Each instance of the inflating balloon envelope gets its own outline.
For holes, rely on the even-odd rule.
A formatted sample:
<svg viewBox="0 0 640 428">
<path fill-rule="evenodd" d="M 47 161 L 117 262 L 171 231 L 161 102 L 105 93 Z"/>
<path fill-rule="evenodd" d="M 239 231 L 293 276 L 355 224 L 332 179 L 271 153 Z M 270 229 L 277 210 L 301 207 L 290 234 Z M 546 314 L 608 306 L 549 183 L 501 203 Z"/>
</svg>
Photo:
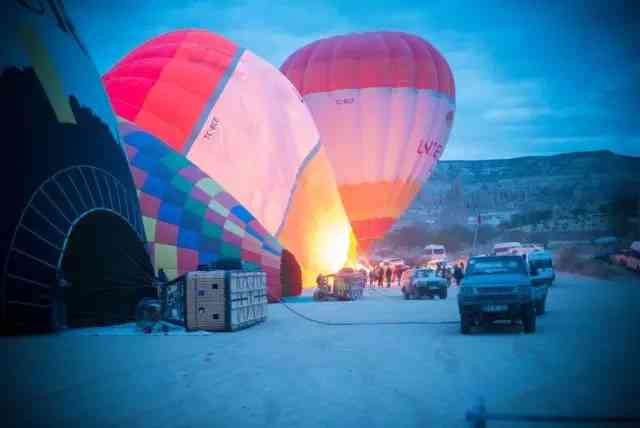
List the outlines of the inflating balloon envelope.
<svg viewBox="0 0 640 428">
<path fill-rule="evenodd" d="M 377 32 L 345 35 L 319 40 L 296 51 L 281 65 L 281 70 L 299 91 L 312 114 L 320 133 L 321 140 L 333 168 L 342 200 L 357 239 L 359 252 L 366 252 L 376 240 L 380 239 L 409 205 L 430 174 L 444 150 L 452 124 L 455 107 L 455 90 L 451 70 L 442 55 L 429 43 L 417 36 L 398 32 Z"/>
<path fill-rule="evenodd" d="M 192 162 L 221 185 L 263 224 L 265 228 L 293 253 L 302 266 L 305 285 L 309 285 L 318 272 L 333 272 L 343 266 L 347 258 L 351 229 L 338 193 L 332 169 L 320 141 L 314 121 L 295 88 L 277 69 L 251 52 L 220 36 L 202 30 L 185 30 L 159 36 L 136 48 L 102 78 L 117 114 L 152 134 Z"/>
<path fill-rule="evenodd" d="M 120 134 L 124 141 L 139 199 L 145 232 L 148 243 L 148 250 L 156 270 L 163 269 L 169 280 L 221 259 L 242 259 L 247 268 L 258 268 L 266 273 L 268 289 L 272 300 L 281 297 L 280 276 L 281 246 L 254 217 L 248 210 L 205 173 L 180 154 L 172 150 L 151 134 L 123 120 L 119 125 Z"/>
</svg>

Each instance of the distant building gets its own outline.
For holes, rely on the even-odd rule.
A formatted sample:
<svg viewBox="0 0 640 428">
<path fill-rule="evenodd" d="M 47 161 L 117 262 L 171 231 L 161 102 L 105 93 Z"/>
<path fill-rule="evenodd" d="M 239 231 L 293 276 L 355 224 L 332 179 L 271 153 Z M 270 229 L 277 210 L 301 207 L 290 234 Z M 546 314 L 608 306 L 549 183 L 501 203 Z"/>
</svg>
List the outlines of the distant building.
<svg viewBox="0 0 640 428">
<path fill-rule="evenodd" d="M 506 224 L 510 222 L 514 212 L 510 211 L 503 212 L 489 212 L 480 214 L 481 220 L 481 224 L 488 225 L 496 227 L 502 224 Z M 471 216 L 467 217 L 467 225 L 472 226 L 476 225 L 478 220 L 477 216 Z"/>
</svg>

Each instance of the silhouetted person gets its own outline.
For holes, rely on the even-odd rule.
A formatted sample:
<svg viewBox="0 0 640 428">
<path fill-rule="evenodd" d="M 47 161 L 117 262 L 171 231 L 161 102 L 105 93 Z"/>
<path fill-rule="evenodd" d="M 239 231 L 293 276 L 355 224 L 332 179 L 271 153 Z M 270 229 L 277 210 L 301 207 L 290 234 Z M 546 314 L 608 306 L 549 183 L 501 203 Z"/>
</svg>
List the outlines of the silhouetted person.
<svg viewBox="0 0 640 428">
<path fill-rule="evenodd" d="M 385 273 L 387 285 L 387 287 L 388 289 L 391 285 L 392 273 L 392 269 L 390 266 L 386 268 Z"/>
<path fill-rule="evenodd" d="M 462 265 L 463 267 L 462 262 L 460 265 L 456 265 L 454 269 L 454 273 L 453 275 L 457 286 L 460 286 L 461 282 L 464 277 L 464 276 Z"/>
<path fill-rule="evenodd" d="M 167 276 L 162 267 L 158 271 L 158 280 L 162 282 L 162 283 L 166 283 L 169 281 Z"/>
<path fill-rule="evenodd" d="M 400 285 L 400 281 L 403 270 L 403 268 L 401 265 L 397 265 L 394 270 L 394 274 L 399 287 Z"/>
</svg>

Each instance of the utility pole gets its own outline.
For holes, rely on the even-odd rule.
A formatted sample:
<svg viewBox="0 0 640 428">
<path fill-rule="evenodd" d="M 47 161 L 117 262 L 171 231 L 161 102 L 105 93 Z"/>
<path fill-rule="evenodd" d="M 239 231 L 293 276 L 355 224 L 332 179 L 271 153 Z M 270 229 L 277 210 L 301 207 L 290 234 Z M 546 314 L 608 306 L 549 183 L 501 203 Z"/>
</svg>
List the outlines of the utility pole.
<svg viewBox="0 0 640 428">
<path fill-rule="evenodd" d="M 479 211 L 478 210 L 476 226 L 474 234 L 473 242 L 472 247 L 471 256 L 474 256 L 476 251 L 476 245 L 478 236 L 479 228 L 481 224 L 481 215 Z"/>
<path fill-rule="evenodd" d="M 466 203 L 466 205 L 469 212 L 477 212 L 476 219 L 476 226 L 473 239 L 472 245 L 471 256 L 474 256 L 476 252 L 477 241 L 479 230 L 481 223 L 480 204 L 477 200 Z"/>
</svg>

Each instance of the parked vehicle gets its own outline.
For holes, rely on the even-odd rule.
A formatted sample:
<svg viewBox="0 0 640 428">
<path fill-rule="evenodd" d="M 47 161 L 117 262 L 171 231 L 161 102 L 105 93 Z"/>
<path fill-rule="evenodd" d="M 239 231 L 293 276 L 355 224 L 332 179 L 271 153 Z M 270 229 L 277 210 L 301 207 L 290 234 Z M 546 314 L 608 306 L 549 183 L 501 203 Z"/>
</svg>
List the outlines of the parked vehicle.
<svg viewBox="0 0 640 428">
<path fill-rule="evenodd" d="M 362 297 L 364 288 L 366 283 L 366 275 L 351 268 L 344 268 L 335 274 L 321 276 L 319 283 L 313 293 L 313 298 L 320 301 L 335 300 L 356 300 Z"/>
<path fill-rule="evenodd" d="M 460 315 L 460 325 L 462 334 L 468 334 L 473 325 L 486 325 L 496 320 L 522 321 L 525 333 L 534 333 L 536 329 L 535 292 L 525 259 L 520 256 L 509 255 L 505 256 L 473 257 L 468 262 L 465 277 L 462 282 L 458 296 L 458 303 Z"/>
<path fill-rule="evenodd" d="M 493 248 L 493 255 L 499 256 L 506 255 L 510 254 L 512 250 L 522 247 L 521 243 L 517 242 L 504 242 L 502 243 L 496 243 Z"/>
<path fill-rule="evenodd" d="M 546 251 L 537 251 L 528 254 L 527 258 L 529 265 L 532 280 L 550 285 L 552 284 L 556 277 L 553 265 L 553 261 L 551 253 Z"/>
<path fill-rule="evenodd" d="M 614 264 L 626 267 L 628 258 L 631 256 L 631 250 L 629 249 L 625 249 L 611 254 L 609 260 Z"/>
<path fill-rule="evenodd" d="M 534 289 L 536 312 L 537 316 L 545 313 L 546 309 L 546 301 L 549 287 L 552 285 L 556 277 L 553 265 L 552 255 L 546 251 L 536 251 L 528 254 L 527 259 L 530 275 Z"/>
<path fill-rule="evenodd" d="M 424 247 L 423 260 L 424 263 L 436 262 L 440 262 L 447 261 L 447 254 L 445 246 L 436 244 L 431 244 Z"/>
<path fill-rule="evenodd" d="M 640 273 L 640 241 L 635 241 L 631 246 L 630 253 L 627 257 L 626 262 L 626 267 L 629 269 Z"/>
<path fill-rule="evenodd" d="M 543 251 L 544 249 L 543 247 L 537 244 L 529 243 L 525 244 L 521 244 L 521 246 L 517 247 L 511 249 L 511 254 L 518 255 L 526 255 L 532 253 L 532 252 Z"/>
<path fill-rule="evenodd" d="M 610 259 L 612 263 L 620 265 L 626 268 L 636 272 L 640 272 L 640 241 L 634 241 L 631 245 L 629 249 L 622 250 L 610 255 Z"/>
<path fill-rule="evenodd" d="M 437 275 L 436 271 L 428 268 L 418 268 L 405 271 L 402 276 L 400 285 L 405 299 L 419 299 L 423 297 L 432 298 L 437 295 L 440 299 L 446 299 L 449 283 L 446 278 Z"/>
</svg>

